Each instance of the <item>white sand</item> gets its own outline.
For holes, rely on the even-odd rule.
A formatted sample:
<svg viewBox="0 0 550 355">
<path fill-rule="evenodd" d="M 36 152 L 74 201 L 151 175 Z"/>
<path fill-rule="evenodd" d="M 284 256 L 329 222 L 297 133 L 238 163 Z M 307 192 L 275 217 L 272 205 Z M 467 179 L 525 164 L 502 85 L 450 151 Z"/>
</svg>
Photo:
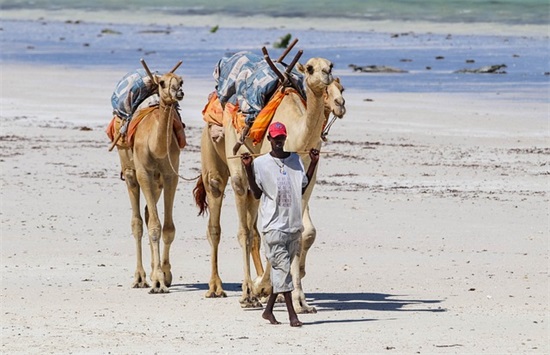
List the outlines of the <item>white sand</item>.
<svg viewBox="0 0 550 355">
<path fill-rule="evenodd" d="M 389 353 L 548 353 L 548 244 L 549 232 L 548 195 L 549 155 L 548 106 L 528 99 L 533 93 L 519 93 L 517 97 L 470 97 L 458 94 L 390 94 L 346 92 L 348 115 L 336 124 L 325 149 L 339 153 L 323 157 L 310 209 L 319 235 L 310 253 L 304 287 L 309 300 L 320 312 L 299 316 L 305 324 L 301 329 L 290 328 L 282 304 L 275 309 L 282 326 L 267 325 L 259 310 L 242 310 L 239 305 L 242 265 L 240 248 L 237 241 L 232 189 L 227 191 L 220 259 L 221 275 L 228 293 L 227 299 L 204 299 L 210 272 L 205 218 L 197 217 L 191 191 L 195 183 L 180 181 L 175 205 L 176 239 L 171 252 L 174 283 L 168 295 L 149 295 L 145 289 L 131 289 L 135 264 L 134 242 L 130 232 L 130 207 L 125 185 L 119 178 L 118 154 L 107 151 L 109 143 L 103 131 L 111 115 L 109 98 L 118 75 L 97 69 L 86 84 L 74 85 L 74 78 L 84 73 L 55 66 L 44 72 L 41 67 L 3 65 L 1 105 L 1 205 L 2 353 L 118 353 L 309 353 L 314 354 Z M 196 177 L 200 168 L 199 137 L 202 121 L 200 115 L 211 83 L 187 81 L 182 107 L 190 145 L 182 152 L 180 172 L 187 177 Z M 150 264 L 146 247 L 145 264 Z M 79 130 L 83 125 L 94 130 Z"/>
</svg>

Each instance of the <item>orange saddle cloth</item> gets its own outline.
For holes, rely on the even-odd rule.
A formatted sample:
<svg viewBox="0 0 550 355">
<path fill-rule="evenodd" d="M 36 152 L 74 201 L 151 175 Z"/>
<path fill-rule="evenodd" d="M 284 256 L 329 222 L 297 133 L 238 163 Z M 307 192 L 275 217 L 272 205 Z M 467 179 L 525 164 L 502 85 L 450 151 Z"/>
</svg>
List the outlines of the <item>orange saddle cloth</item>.
<svg viewBox="0 0 550 355">
<path fill-rule="evenodd" d="M 140 122 L 151 114 L 159 106 L 153 106 L 141 110 L 137 112 L 137 115 L 133 116 L 128 126 L 126 135 L 121 136 L 117 143 L 117 147 L 126 149 L 133 147 L 133 137 Z M 175 111 L 173 119 L 173 130 L 178 142 L 178 146 L 182 149 L 186 146 L 186 139 L 184 130 L 185 126 L 181 120 L 178 113 Z M 124 123 L 123 119 L 115 115 L 110 122 L 106 130 L 106 134 L 110 139 L 112 143 Z"/>
<path fill-rule="evenodd" d="M 223 126 L 223 113 L 228 114 L 234 127 L 239 134 L 246 124 L 244 115 L 238 109 L 238 105 L 227 103 L 224 111 L 215 91 L 209 95 L 209 99 L 202 112 L 204 121 L 220 126 Z M 249 131 L 248 137 L 250 137 L 254 145 L 258 144 L 262 141 L 275 113 L 283 99 L 286 95 L 293 94 L 300 95 L 295 89 L 288 88 L 278 89 L 264 108 L 259 113 Z M 305 106 L 305 101 L 302 100 Z"/>
</svg>

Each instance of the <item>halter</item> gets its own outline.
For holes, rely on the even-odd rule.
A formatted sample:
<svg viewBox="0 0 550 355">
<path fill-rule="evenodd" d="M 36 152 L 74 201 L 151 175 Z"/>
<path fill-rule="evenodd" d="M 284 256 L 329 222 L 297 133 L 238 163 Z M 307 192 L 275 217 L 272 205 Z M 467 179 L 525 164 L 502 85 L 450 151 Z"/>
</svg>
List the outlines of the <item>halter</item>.
<svg viewBox="0 0 550 355">
<path fill-rule="evenodd" d="M 172 115 L 174 110 L 174 106 L 177 101 L 167 106 L 163 109 L 165 114 L 167 110 L 170 110 L 169 115 L 169 121 L 167 125 L 166 140 L 167 138 L 167 148 L 170 145 L 172 136 L 173 136 L 172 129 L 173 131 L 173 117 Z M 198 179 L 201 175 L 196 176 L 198 177 L 192 178 L 186 178 L 178 174 L 178 173 L 174 167 L 170 154 L 168 152 L 168 160 L 171 168 L 174 174 L 178 176 L 181 179 L 187 181 L 193 181 Z"/>
<path fill-rule="evenodd" d="M 332 117 L 323 130 L 321 134 L 321 139 L 326 142 L 327 141 L 327 137 L 331 127 L 336 120 L 337 118 L 333 113 L 333 115 Z"/>
</svg>

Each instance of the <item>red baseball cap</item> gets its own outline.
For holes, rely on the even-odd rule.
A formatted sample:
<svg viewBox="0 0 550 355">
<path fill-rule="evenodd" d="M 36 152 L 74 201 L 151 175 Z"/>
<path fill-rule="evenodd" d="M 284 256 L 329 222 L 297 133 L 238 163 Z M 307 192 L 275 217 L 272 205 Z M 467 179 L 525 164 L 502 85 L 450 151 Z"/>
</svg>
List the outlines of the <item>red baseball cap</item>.
<svg viewBox="0 0 550 355">
<path fill-rule="evenodd" d="M 273 138 L 282 135 L 286 137 L 287 133 L 286 128 L 284 124 L 280 122 L 274 122 L 269 126 L 268 131 L 269 135 Z"/>
</svg>

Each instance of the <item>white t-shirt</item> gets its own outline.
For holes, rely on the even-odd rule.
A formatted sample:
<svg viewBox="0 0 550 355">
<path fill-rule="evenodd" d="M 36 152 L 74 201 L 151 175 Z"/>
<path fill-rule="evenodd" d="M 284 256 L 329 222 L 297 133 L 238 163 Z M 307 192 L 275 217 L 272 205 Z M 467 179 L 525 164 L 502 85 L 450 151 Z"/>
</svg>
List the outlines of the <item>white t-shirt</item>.
<svg viewBox="0 0 550 355">
<path fill-rule="evenodd" d="M 306 186 L 308 181 L 301 158 L 295 153 L 291 153 L 290 156 L 284 159 L 275 158 L 269 153 L 255 159 L 253 164 L 256 183 L 263 192 L 260 201 L 260 206 L 261 228 L 263 233 L 273 230 L 278 230 L 291 233 L 297 232 L 303 230 L 302 216 L 302 188 Z"/>
</svg>

